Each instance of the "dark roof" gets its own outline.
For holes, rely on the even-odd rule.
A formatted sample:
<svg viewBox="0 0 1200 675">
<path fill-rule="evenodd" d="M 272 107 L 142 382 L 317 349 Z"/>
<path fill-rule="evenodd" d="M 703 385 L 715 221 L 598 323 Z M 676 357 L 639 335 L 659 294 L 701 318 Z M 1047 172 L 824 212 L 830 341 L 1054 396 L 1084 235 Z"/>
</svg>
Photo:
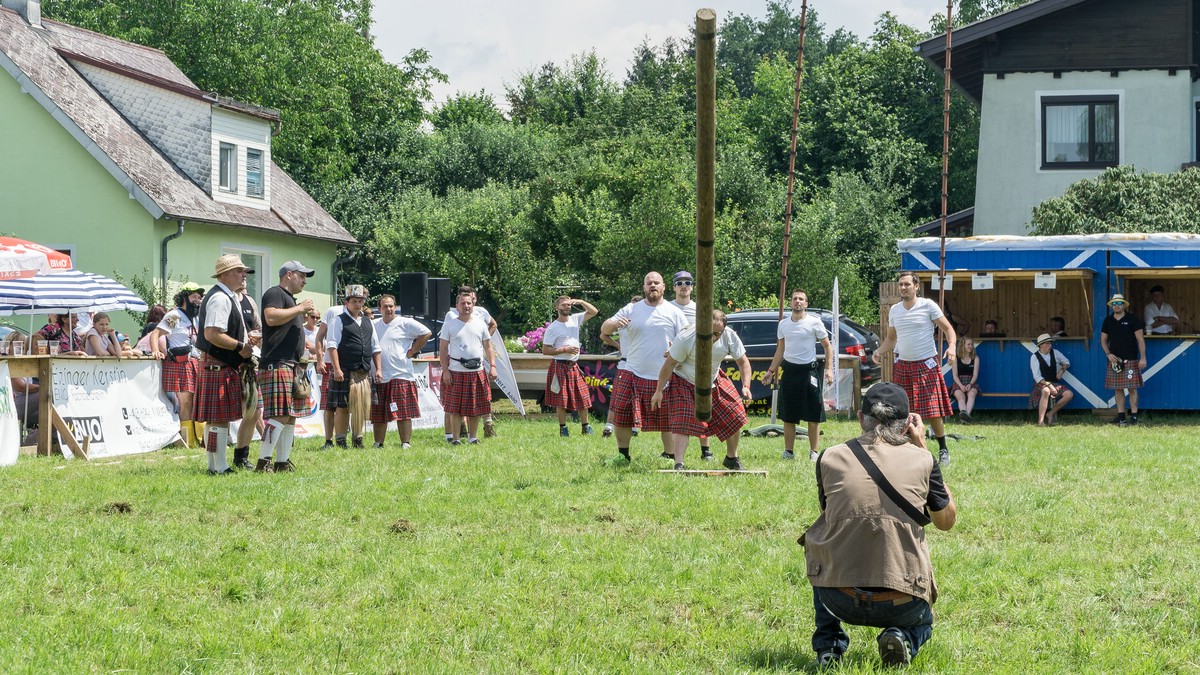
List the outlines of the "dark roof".
<svg viewBox="0 0 1200 675">
<path fill-rule="evenodd" d="M 32 28 L 13 10 L 0 8 L 0 64 L 89 151 L 155 218 L 169 218 L 271 231 L 347 244 L 358 242 L 278 166 L 271 164 L 271 210 L 266 210 L 215 201 L 203 188 L 185 174 L 127 120 L 73 67 L 69 59 L 77 57 L 121 73 L 138 73 L 140 81 L 178 93 L 189 91 L 203 93 L 160 51 L 53 21 L 43 21 L 44 29 Z M 266 110 L 242 103 L 239 109 L 212 96 L 208 102 L 249 114 Z"/>
<path fill-rule="evenodd" d="M 974 206 L 954 213 L 947 215 L 947 236 L 970 236 L 973 232 Z M 941 222 L 940 218 L 913 228 L 913 233 L 918 236 L 940 236 Z"/>
</svg>

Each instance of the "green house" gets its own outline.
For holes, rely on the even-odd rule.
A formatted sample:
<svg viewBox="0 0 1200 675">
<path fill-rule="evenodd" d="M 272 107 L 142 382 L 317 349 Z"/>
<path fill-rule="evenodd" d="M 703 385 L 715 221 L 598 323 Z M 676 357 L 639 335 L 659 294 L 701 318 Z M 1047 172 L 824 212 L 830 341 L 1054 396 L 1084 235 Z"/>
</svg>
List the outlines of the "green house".
<svg viewBox="0 0 1200 675">
<path fill-rule="evenodd" d="M 197 88 L 161 51 L 40 18 L 40 4 L 34 0 L 4 0 L 0 13 L 0 232 L 31 240 L 72 254 L 77 269 L 127 278 L 149 276 L 157 284 L 193 280 L 208 285 L 216 258 L 233 251 L 259 272 L 251 278 L 249 290 L 258 300 L 265 289 L 277 283 L 277 269 L 285 261 L 296 258 L 318 271 L 304 293 L 322 307 L 333 304 L 338 247 L 357 243 L 351 235 L 271 160 L 271 138 L 281 125 L 278 111 L 237 102 Z M 132 318 L 122 318 L 123 328 L 132 327 Z"/>
</svg>

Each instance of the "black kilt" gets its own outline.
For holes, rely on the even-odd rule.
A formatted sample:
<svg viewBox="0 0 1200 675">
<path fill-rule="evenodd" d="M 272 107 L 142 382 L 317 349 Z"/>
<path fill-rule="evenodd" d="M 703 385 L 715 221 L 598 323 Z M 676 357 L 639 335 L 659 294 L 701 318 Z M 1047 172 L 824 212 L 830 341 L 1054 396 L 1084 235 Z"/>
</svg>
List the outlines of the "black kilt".
<svg viewBox="0 0 1200 675">
<path fill-rule="evenodd" d="M 821 363 L 817 361 L 807 364 L 795 364 L 784 360 L 781 364 L 782 376 L 779 381 L 778 419 L 784 422 L 794 424 L 802 422 L 825 422 L 826 418 L 823 397 L 823 388 L 824 374 Z M 815 377 L 816 387 L 811 383 Z"/>
</svg>

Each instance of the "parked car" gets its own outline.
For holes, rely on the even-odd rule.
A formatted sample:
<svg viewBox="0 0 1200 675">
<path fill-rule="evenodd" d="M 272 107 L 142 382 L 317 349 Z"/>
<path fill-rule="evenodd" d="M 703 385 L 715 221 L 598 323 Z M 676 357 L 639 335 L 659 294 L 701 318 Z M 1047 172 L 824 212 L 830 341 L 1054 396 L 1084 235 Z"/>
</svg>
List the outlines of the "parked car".
<svg viewBox="0 0 1200 675">
<path fill-rule="evenodd" d="M 770 357 L 774 355 L 777 342 L 778 310 L 746 310 L 728 314 L 728 327 L 734 330 L 742 341 L 749 357 Z M 861 361 L 861 380 L 864 385 L 880 380 L 882 369 L 871 360 L 880 343 L 879 336 L 860 324 L 842 315 L 840 319 L 839 350 L 841 354 L 857 356 Z M 807 312 L 821 318 L 827 330 L 831 330 L 833 314 L 828 310 L 808 308 Z"/>
</svg>

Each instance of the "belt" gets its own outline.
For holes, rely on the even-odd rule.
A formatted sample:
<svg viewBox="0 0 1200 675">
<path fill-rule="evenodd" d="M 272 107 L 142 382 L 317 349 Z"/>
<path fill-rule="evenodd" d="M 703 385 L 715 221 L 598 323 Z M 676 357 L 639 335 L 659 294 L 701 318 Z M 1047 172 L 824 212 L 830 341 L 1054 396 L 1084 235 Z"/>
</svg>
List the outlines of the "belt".
<svg viewBox="0 0 1200 675">
<path fill-rule="evenodd" d="M 882 591 L 878 592 L 864 591 L 860 589 L 848 587 L 840 587 L 835 590 L 854 598 L 857 602 L 890 602 L 894 605 L 903 605 L 915 599 L 912 595 L 893 590 Z"/>
<path fill-rule="evenodd" d="M 286 367 L 289 368 L 295 368 L 298 363 L 294 361 L 278 361 L 259 366 L 261 370 L 272 370 Z"/>
</svg>

